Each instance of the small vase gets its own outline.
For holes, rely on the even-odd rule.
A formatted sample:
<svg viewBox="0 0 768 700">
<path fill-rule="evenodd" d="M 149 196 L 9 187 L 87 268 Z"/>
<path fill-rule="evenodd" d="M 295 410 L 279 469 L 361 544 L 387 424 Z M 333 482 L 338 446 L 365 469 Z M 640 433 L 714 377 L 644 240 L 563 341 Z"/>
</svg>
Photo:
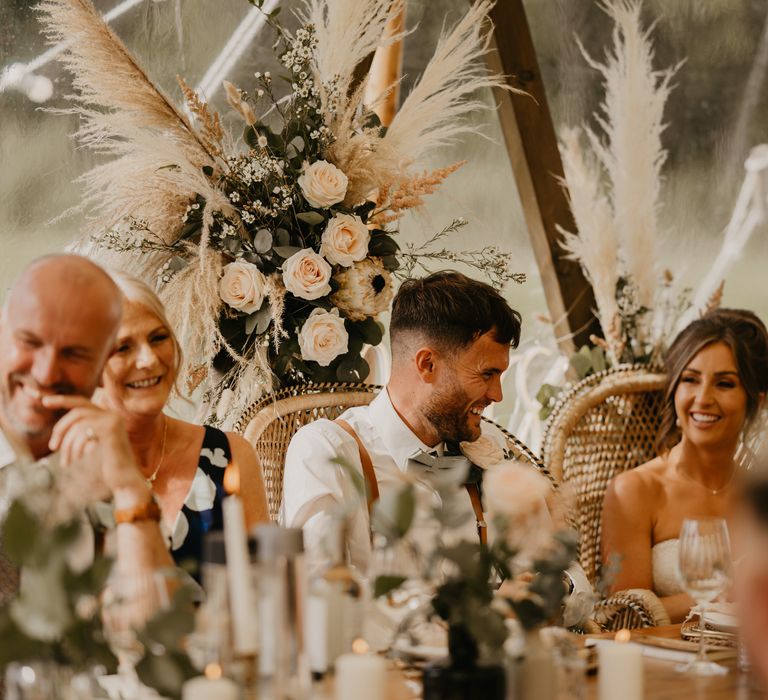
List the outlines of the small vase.
<svg viewBox="0 0 768 700">
<path fill-rule="evenodd" d="M 556 681 L 557 675 L 552 650 L 542 641 L 538 628 L 525 633 L 525 653 L 519 664 L 517 676 L 518 685 L 516 697 L 520 700 L 555 700 L 557 691 Z"/>
<path fill-rule="evenodd" d="M 505 670 L 501 665 L 481 664 L 477 663 L 478 653 L 477 645 L 464 625 L 456 625 L 449 628 L 448 637 L 449 657 L 429 664 L 423 670 L 423 700 L 505 700 L 506 687 Z"/>
</svg>

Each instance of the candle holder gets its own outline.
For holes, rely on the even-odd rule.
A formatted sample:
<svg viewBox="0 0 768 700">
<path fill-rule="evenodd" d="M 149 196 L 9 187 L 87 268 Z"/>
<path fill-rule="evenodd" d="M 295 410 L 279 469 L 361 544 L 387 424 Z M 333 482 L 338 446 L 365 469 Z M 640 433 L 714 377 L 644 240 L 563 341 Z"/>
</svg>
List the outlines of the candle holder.
<svg viewBox="0 0 768 700">
<path fill-rule="evenodd" d="M 475 640 L 463 624 L 449 626 L 448 637 L 449 657 L 426 665 L 423 672 L 423 700 L 504 700 L 506 696 L 506 673 L 502 665 L 478 663 L 478 648 Z"/>
</svg>

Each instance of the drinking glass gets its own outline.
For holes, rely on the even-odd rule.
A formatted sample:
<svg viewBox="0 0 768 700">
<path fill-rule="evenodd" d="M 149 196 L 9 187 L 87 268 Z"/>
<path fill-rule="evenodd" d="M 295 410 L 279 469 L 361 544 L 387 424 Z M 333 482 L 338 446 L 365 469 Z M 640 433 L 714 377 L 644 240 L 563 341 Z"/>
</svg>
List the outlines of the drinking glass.
<svg viewBox="0 0 768 700">
<path fill-rule="evenodd" d="M 703 518 L 701 519 L 685 519 L 681 529 L 679 545 L 679 571 L 682 587 L 698 603 L 700 619 L 699 627 L 701 632 L 697 657 L 689 663 L 679 666 L 677 670 L 702 675 L 717 675 L 727 673 L 727 668 L 706 660 L 704 636 L 704 618 L 707 604 L 711 602 L 730 585 L 732 564 L 727 524 L 723 518 Z"/>
</svg>

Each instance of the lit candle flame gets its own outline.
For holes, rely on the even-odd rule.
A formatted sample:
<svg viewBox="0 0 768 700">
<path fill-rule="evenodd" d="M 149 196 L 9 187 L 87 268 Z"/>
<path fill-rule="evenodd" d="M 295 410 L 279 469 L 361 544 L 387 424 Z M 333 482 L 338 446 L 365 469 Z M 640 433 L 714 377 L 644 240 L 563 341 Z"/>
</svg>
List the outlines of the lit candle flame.
<svg viewBox="0 0 768 700">
<path fill-rule="evenodd" d="M 615 637 L 615 641 L 621 643 L 626 643 L 630 641 L 631 635 L 630 631 L 627 629 L 621 629 L 616 633 Z"/>
<path fill-rule="evenodd" d="M 224 488 L 227 493 L 231 495 L 240 495 L 240 477 L 238 465 L 233 462 L 230 462 L 225 471 L 223 481 Z"/>
<path fill-rule="evenodd" d="M 205 668 L 204 672 L 204 676 L 210 680 L 214 680 L 218 679 L 222 677 L 222 669 L 220 665 L 216 663 L 209 663 Z"/>
<path fill-rule="evenodd" d="M 352 649 L 353 653 L 361 655 L 367 654 L 369 650 L 369 646 L 367 642 L 362 638 L 358 638 L 353 641 L 352 645 Z"/>
</svg>

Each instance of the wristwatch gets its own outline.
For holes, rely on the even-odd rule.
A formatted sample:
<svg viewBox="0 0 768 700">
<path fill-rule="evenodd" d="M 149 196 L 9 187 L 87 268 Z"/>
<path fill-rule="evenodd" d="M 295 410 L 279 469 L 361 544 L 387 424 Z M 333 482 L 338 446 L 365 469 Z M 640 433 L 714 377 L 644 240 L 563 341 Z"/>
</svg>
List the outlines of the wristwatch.
<svg viewBox="0 0 768 700">
<path fill-rule="evenodd" d="M 161 518 L 161 510 L 153 495 L 150 500 L 142 504 L 127 508 L 114 510 L 114 517 L 116 524 L 132 523 L 142 521 L 152 521 L 159 522 Z"/>
</svg>

